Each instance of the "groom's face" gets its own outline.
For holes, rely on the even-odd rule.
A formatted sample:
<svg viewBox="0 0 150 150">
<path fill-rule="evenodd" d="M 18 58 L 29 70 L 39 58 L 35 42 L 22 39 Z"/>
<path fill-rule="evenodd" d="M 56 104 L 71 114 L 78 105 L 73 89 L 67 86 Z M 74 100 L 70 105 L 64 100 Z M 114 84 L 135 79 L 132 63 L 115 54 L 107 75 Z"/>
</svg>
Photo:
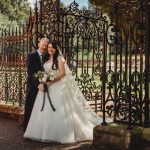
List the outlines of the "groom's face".
<svg viewBox="0 0 150 150">
<path fill-rule="evenodd" d="M 42 40 L 39 42 L 39 46 L 38 44 L 40 52 L 43 53 L 46 51 L 48 44 L 48 42 L 44 40 Z"/>
</svg>

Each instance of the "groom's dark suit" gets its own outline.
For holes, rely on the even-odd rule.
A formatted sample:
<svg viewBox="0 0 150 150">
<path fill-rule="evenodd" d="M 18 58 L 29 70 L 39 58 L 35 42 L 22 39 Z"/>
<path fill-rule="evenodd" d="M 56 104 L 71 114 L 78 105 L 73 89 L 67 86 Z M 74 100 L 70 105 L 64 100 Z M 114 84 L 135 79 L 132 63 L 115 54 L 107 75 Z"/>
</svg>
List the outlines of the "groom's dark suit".
<svg viewBox="0 0 150 150">
<path fill-rule="evenodd" d="M 26 95 L 25 106 L 24 123 L 24 131 L 25 131 L 29 121 L 33 106 L 38 92 L 38 87 L 39 83 L 38 79 L 36 79 L 34 78 L 34 74 L 38 72 L 38 71 L 42 71 L 43 69 L 43 67 L 40 56 L 38 52 L 39 51 L 36 51 L 28 55 L 27 62 L 27 76 L 28 74 L 27 81 L 27 86 Z"/>
</svg>

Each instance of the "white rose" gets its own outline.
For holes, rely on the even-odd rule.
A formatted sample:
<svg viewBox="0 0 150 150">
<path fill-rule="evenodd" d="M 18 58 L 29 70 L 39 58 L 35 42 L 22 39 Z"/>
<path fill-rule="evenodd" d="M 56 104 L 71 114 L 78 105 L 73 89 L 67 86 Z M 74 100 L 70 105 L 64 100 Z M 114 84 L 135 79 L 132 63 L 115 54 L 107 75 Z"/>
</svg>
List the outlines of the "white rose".
<svg viewBox="0 0 150 150">
<path fill-rule="evenodd" d="M 44 78 L 47 78 L 49 76 L 46 74 L 44 74 Z"/>
<path fill-rule="evenodd" d="M 46 82 L 47 78 L 45 77 L 43 77 L 42 80 L 42 82 Z"/>
<path fill-rule="evenodd" d="M 53 81 L 55 77 L 53 76 L 51 76 L 50 79 L 51 80 Z"/>
<path fill-rule="evenodd" d="M 54 73 L 51 73 L 50 76 L 52 79 L 54 77 Z"/>
</svg>

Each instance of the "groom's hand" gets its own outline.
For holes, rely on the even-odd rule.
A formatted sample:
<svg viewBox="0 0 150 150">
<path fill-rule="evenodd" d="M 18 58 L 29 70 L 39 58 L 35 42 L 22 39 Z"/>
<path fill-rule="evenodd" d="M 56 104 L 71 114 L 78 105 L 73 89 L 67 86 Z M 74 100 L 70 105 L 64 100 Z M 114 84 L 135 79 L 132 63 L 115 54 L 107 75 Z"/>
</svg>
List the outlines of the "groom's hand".
<svg viewBox="0 0 150 150">
<path fill-rule="evenodd" d="M 38 88 L 40 91 L 44 91 L 44 85 L 40 83 L 38 86 Z"/>
</svg>

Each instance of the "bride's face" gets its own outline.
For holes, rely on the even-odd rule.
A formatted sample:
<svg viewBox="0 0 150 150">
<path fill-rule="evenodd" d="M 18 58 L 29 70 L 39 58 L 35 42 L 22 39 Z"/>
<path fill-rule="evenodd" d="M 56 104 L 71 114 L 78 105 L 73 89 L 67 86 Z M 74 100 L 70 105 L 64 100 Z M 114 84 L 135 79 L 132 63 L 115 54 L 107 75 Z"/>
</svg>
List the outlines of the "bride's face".
<svg viewBox="0 0 150 150">
<path fill-rule="evenodd" d="M 48 45 L 48 52 L 50 55 L 54 55 L 56 51 L 53 47 L 51 43 Z"/>
</svg>

